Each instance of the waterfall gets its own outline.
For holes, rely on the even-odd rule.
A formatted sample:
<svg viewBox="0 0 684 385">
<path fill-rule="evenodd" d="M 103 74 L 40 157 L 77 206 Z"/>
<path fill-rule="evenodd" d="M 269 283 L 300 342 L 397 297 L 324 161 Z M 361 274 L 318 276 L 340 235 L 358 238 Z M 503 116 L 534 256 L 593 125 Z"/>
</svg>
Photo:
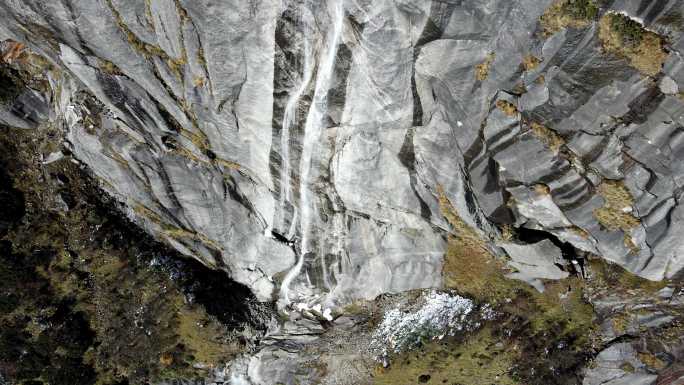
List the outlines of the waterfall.
<svg viewBox="0 0 684 385">
<path fill-rule="evenodd" d="M 327 38 L 319 59 L 312 104 L 306 119 L 303 142 L 303 149 L 300 166 L 300 202 L 299 219 L 301 242 L 296 264 L 286 274 L 280 289 L 280 298 L 284 306 L 291 303 L 289 296 L 289 288 L 292 281 L 300 274 L 307 253 L 315 252 L 311 244 L 311 235 L 315 213 L 315 206 L 314 197 L 311 190 L 313 160 L 317 146 L 323 133 L 324 118 L 327 110 L 327 95 L 331 84 L 338 47 L 342 32 L 344 16 L 343 0 L 333 0 L 328 3 L 328 11 L 333 22 L 327 33 Z"/>
<path fill-rule="evenodd" d="M 290 158 L 290 134 L 292 127 L 296 124 L 297 112 L 300 100 L 310 83 L 313 75 L 314 65 L 314 56 L 312 43 L 310 40 L 312 36 L 311 29 L 309 25 L 311 21 L 306 19 L 313 19 L 309 11 L 306 7 L 302 6 L 301 11 L 301 19 L 302 35 L 304 39 L 303 62 L 303 68 L 301 82 L 299 85 L 289 96 L 284 113 L 282 125 L 281 142 L 282 159 L 283 159 L 281 171 L 281 196 L 283 202 L 292 202 L 292 192 Z M 290 236 L 294 230 L 298 215 L 296 205 L 292 205 L 295 209 L 290 228 Z"/>
</svg>

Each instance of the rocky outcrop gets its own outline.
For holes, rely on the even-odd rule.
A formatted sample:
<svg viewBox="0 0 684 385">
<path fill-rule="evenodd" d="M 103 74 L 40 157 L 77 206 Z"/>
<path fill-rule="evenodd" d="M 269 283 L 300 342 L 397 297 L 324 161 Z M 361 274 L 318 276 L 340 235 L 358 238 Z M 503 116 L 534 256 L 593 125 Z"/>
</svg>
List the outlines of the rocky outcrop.
<svg viewBox="0 0 684 385">
<path fill-rule="evenodd" d="M 248 286 L 260 301 L 273 301 L 298 329 L 315 330 L 345 313 L 345 306 L 383 294 L 450 286 L 461 267 L 448 259 L 454 246 L 492 262 L 488 268 L 505 270 L 505 277 L 526 281 L 541 292 L 551 280 L 588 276 L 588 259 L 601 258 L 651 281 L 680 279 L 684 265 L 681 225 L 681 134 L 684 127 L 682 1 L 420 0 L 343 1 L 135 0 L 0 0 L 1 34 L 4 61 L 18 60 L 25 44 L 34 53 L 23 63 L 41 76 L 26 78 L 26 85 L 0 93 L 0 123 L 31 130 L 47 120 L 64 128 L 69 155 L 86 165 L 103 189 L 123 203 L 128 215 L 155 238 Z"/>
<path fill-rule="evenodd" d="M 677 0 L 636 6 L 618 1 L 594 14 L 570 14 L 562 17 L 613 17 L 608 12 L 623 12 L 652 30 L 665 64 L 657 73 L 639 73 L 634 51 L 616 50 L 613 32 L 598 33 L 605 23 L 588 20 L 549 32 L 540 18 L 549 2 L 394 2 L 213 2 L 100 0 L 14 3 L 3 1 L 4 35 L 30 45 L 64 71 L 50 79 L 52 90 L 47 97 L 28 92 L 14 103 L 26 106 L 49 97 L 53 116 L 65 117 L 73 152 L 152 234 L 210 266 L 224 269 L 264 300 L 279 297 L 283 306 L 296 301 L 334 306 L 388 292 L 439 286 L 446 234 L 453 231 L 440 214 L 437 191 L 440 186 L 461 217 L 486 238 L 497 239 L 497 226 L 509 225 L 543 230 L 583 252 L 598 254 L 646 278 L 657 280 L 674 276 L 682 269 L 677 228 L 678 197 L 677 136 L 683 102 L 676 94 L 681 75 L 677 21 L 671 18 L 682 6 Z M 628 201 L 612 203 L 599 186 L 615 181 L 626 188 Z M 101 104 L 96 111 L 84 108 L 72 98 L 78 90 L 88 90 Z M 613 209 L 634 220 L 627 225 L 613 225 L 600 209 L 617 204 Z M 18 120 L 48 113 L 40 108 L 28 114 L 17 114 L 17 104 L 5 122 L 30 127 Z"/>
</svg>

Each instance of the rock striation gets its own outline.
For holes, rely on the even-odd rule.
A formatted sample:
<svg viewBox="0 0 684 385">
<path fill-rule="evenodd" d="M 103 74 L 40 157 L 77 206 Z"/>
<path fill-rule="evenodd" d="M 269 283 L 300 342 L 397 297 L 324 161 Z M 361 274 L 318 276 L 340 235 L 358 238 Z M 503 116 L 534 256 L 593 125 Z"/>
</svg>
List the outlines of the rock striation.
<svg viewBox="0 0 684 385">
<path fill-rule="evenodd" d="M 0 123 L 31 130 L 46 120 L 63 126 L 70 154 L 89 169 L 102 188 L 125 205 L 128 216 L 159 240 L 246 285 L 263 302 L 275 301 L 282 313 L 326 323 L 343 314 L 345 306 L 383 294 L 444 287 L 445 257 L 450 237 L 470 237 L 508 267 L 507 277 L 525 281 L 541 292 L 548 281 L 586 275 L 585 260 L 599 257 L 650 281 L 681 278 L 684 265 L 682 186 L 684 182 L 684 60 L 684 1 L 418 0 L 205 0 L 0 0 L 3 61 L 13 61 L 25 45 L 35 53 L 26 65 L 47 71 L 38 84 L 0 93 Z M 617 346 L 600 354 L 600 361 L 626 352 Z M 586 383 L 601 383 L 607 379 L 591 373 Z M 652 375 L 631 374 L 647 384 Z"/>
<path fill-rule="evenodd" d="M 280 298 L 282 304 L 319 302 L 332 306 L 385 293 L 439 285 L 446 235 L 452 230 L 439 212 L 437 187 L 441 187 L 463 220 L 494 240 L 501 225 L 539 229 L 583 252 L 597 254 L 651 280 L 671 278 L 682 269 L 681 240 L 677 236 L 679 204 L 678 132 L 682 124 L 682 99 L 677 95 L 682 78 L 681 35 L 673 17 L 683 6 L 678 2 L 614 2 L 602 12 L 625 14 L 667 39 L 662 48 L 664 64 L 656 74 L 641 73 L 626 56 L 606 49 L 596 22 L 577 23 L 550 34 L 539 21 L 550 2 L 377 1 L 198 2 L 165 0 L 143 1 L 121 0 L 34 2 L 2 2 L 3 36 L 29 45 L 62 70 L 49 79 L 51 90 L 42 95 L 27 91 L 3 111 L 3 122 L 25 127 L 47 115 L 64 117 L 75 156 L 89 166 L 109 192 L 126 203 L 134 217 L 151 233 L 210 266 L 226 270 L 264 300 Z M 615 209 L 634 219 L 630 226 L 614 227 L 595 215 L 608 201 L 599 186 L 616 182 L 632 197 Z M 99 106 L 94 112 L 73 100 L 80 90 L 95 95 Z"/>
</svg>

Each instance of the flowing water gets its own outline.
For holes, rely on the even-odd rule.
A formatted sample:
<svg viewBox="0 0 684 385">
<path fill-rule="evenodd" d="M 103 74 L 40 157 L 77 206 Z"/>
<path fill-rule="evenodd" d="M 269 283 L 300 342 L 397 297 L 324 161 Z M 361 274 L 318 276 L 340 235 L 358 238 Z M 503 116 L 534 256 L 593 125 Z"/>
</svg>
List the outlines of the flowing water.
<svg viewBox="0 0 684 385">
<path fill-rule="evenodd" d="M 344 16 L 343 0 L 332 0 L 327 3 L 327 8 L 331 21 L 325 40 L 315 58 L 305 58 L 305 67 L 303 79 L 307 82 L 311 80 L 312 74 L 306 71 L 313 71 L 313 59 L 318 61 L 312 105 L 306 119 L 302 146 L 303 150 L 300 165 L 300 183 L 299 226 L 300 242 L 297 262 L 286 275 L 281 286 L 280 297 L 282 305 L 289 305 L 291 301 L 289 293 L 291 284 L 301 272 L 307 254 L 315 254 L 316 250 L 311 235 L 314 231 L 316 210 L 316 204 L 312 190 L 312 184 L 315 178 L 313 172 L 316 150 L 324 132 L 325 118 L 327 110 L 327 95 L 332 83 L 338 47 L 341 38 Z M 283 126 L 293 124 L 294 120 L 289 112 L 294 110 L 306 87 L 303 83 L 292 96 L 288 103 Z M 313 32 L 305 30 L 304 36 L 305 42 L 305 47 L 313 47 Z M 305 48 L 305 54 L 313 56 L 313 51 Z M 290 104 L 294 106 L 291 111 Z"/>
</svg>

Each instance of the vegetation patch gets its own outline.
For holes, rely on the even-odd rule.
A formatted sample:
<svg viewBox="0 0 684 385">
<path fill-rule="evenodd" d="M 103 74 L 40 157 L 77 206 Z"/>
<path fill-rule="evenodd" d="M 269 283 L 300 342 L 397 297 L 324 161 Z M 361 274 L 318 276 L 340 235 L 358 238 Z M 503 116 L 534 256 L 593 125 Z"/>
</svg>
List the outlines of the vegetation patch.
<svg viewBox="0 0 684 385">
<path fill-rule="evenodd" d="M 438 192 L 441 211 L 452 227 L 454 234 L 450 235 L 442 273 L 445 285 L 469 296 L 488 303 L 497 303 L 513 297 L 517 286 L 517 282 L 504 277 L 505 263 L 493 255 L 489 248 L 485 239 L 474 229 L 462 220 L 447 198 L 442 188 L 438 187 Z"/>
<path fill-rule="evenodd" d="M 558 154 L 560 150 L 566 143 L 564 139 L 553 130 L 543 125 L 533 121 L 530 125 L 532 133 L 541 141 L 553 152 L 556 154 Z"/>
<path fill-rule="evenodd" d="M 102 59 L 98 59 L 99 63 L 99 67 L 101 71 L 107 74 L 115 76 L 121 76 L 124 74 L 123 73 L 115 64 L 110 61 Z"/>
<path fill-rule="evenodd" d="M 495 57 L 495 53 L 490 53 L 482 63 L 476 65 L 475 72 L 475 77 L 477 81 L 482 81 L 486 80 L 489 74 L 490 67 Z"/>
<path fill-rule="evenodd" d="M 535 69 L 540 65 L 541 61 L 540 59 L 533 55 L 529 54 L 523 58 L 523 63 L 522 61 L 523 68 L 527 71 L 531 71 Z"/>
<path fill-rule="evenodd" d="M 621 293 L 629 292 L 633 295 L 637 293 L 646 297 L 650 297 L 668 285 L 668 280 L 658 281 L 653 281 L 642 278 L 630 272 L 616 264 L 608 262 L 600 258 L 593 258 L 588 261 L 588 265 L 590 269 L 592 289 L 597 290 L 609 290 L 617 293 Z"/>
<path fill-rule="evenodd" d="M 594 210 L 594 216 L 603 227 L 611 231 L 621 230 L 627 233 L 640 224 L 640 220 L 632 215 L 634 200 L 631 194 L 621 181 L 605 180 L 598 186 L 597 191 L 600 196 L 604 199 L 604 205 L 600 208 Z"/>
<path fill-rule="evenodd" d="M 496 103 L 496 107 L 500 110 L 506 115 L 510 117 L 516 117 L 518 113 L 517 107 L 512 103 L 502 99 L 498 99 Z"/>
<path fill-rule="evenodd" d="M 557 0 L 545 11 L 540 20 L 544 35 L 548 36 L 557 32 L 565 28 L 575 28 L 577 29 L 587 27 L 591 22 L 597 18 L 599 12 L 599 8 L 593 0 Z"/>
<path fill-rule="evenodd" d="M 183 80 L 183 68 L 187 63 L 187 55 L 183 46 L 183 52 L 180 58 L 174 58 L 169 56 L 160 46 L 147 43 L 141 40 L 125 23 L 120 13 L 113 4 L 111 0 L 106 0 L 106 3 L 114 16 L 119 27 L 126 37 L 128 42 L 132 48 L 141 54 L 147 59 L 154 57 L 158 57 L 165 61 L 169 69 L 179 80 Z"/>
<path fill-rule="evenodd" d="M 520 353 L 515 346 L 508 343 L 502 343 L 505 339 L 493 334 L 492 328 L 486 327 L 464 340 L 459 340 L 451 338 L 440 342 L 432 342 L 415 351 L 397 356 L 392 365 L 386 368 L 378 366 L 375 372 L 374 384 L 379 385 L 385 384 L 389 385 L 440 384 L 490 384 L 509 385 L 521 383 L 512 378 L 510 372 Z"/>
<path fill-rule="evenodd" d="M 452 225 L 455 234 L 450 236 L 443 266 L 443 278 L 445 286 L 474 299 L 478 303 L 490 303 L 496 311 L 510 318 L 503 326 L 509 330 L 506 334 L 520 338 L 521 359 L 516 361 L 515 376 L 510 377 L 526 384 L 537 384 L 560 383 L 557 373 L 565 373 L 571 378 L 589 358 L 597 331 L 593 307 L 586 301 L 585 294 L 587 282 L 577 277 L 572 277 L 562 280 L 545 282 L 545 290 L 542 294 L 526 283 L 505 277 L 510 270 L 502 259 L 496 257 L 488 248 L 486 240 L 459 217 L 441 189 L 438 189 L 442 212 Z M 512 343 L 512 339 L 502 338 L 501 343 Z M 466 382 L 461 383 L 489 383 L 488 382 Z M 515 228 L 512 236 L 515 240 Z"/>
<path fill-rule="evenodd" d="M 599 20 L 599 37 L 605 51 L 627 59 L 631 65 L 645 75 L 654 76 L 660 72 L 665 61 L 668 55 L 664 48 L 664 41 L 662 37 L 655 33 L 647 30 L 639 23 L 624 15 L 616 13 L 607 13 Z"/>
</svg>

